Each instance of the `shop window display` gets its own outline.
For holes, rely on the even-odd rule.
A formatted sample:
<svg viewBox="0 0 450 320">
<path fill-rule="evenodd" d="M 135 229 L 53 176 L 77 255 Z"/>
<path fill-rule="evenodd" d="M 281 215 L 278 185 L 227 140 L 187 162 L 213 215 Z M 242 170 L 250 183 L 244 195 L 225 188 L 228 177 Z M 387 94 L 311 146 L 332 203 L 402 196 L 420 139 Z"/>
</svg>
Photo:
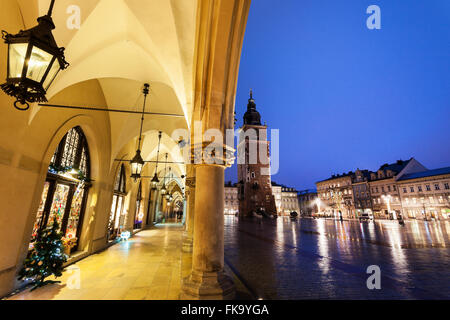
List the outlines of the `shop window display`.
<svg viewBox="0 0 450 320">
<path fill-rule="evenodd" d="M 125 168 L 123 164 L 122 164 L 116 177 L 114 188 L 114 192 L 109 221 L 108 226 L 108 240 L 112 241 L 118 238 L 123 228 L 124 219 L 123 218 L 123 208 L 124 198 L 126 195 L 126 183 Z"/>
<path fill-rule="evenodd" d="M 134 229 L 141 229 L 142 227 L 143 219 L 144 213 L 143 215 L 142 196 L 142 185 L 140 182 L 139 187 L 136 202 L 136 207 L 134 219 Z"/>
<path fill-rule="evenodd" d="M 80 126 L 73 128 L 64 136 L 51 159 L 51 161 L 42 193 L 41 199 L 31 237 L 30 247 L 32 247 L 35 241 L 39 230 L 51 227 L 56 220 L 64 236 L 63 240 L 67 249 L 67 253 L 77 250 L 81 231 L 81 224 L 85 208 L 88 192 L 90 186 L 89 171 L 89 151 L 86 139 Z"/>
</svg>

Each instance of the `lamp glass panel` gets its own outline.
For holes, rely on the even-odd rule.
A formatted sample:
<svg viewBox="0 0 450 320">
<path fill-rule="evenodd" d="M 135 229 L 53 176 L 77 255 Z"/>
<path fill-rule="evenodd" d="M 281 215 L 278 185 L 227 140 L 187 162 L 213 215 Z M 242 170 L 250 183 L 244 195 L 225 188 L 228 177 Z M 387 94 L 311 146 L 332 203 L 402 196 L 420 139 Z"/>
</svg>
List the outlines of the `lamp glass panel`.
<svg viewBox="0 0 450 320">
<path fill-rule="evenodd" d="M 33 46 L 30 58 L 28 62 L 28 68 L 26 77 L 31 80 L 33 80 L 37 82 L 41 82 L 44 75 L 50 64 L 52 60 L 53 56 L 47 52 L 35 46 Z"/>
<path fill-rule="evenodd" d="M 139 163 L 131 163 L 132 174 L 136 174 L 140 175 L 140 174 L 142 170 L 143 165 Z"/>
<path fill-rule="evenodd" d="M 13 43 L 9 45 L 9 73 L 8 78 L 20 78 L 22 75 L 23 68 L 26 54 L 27 51 L 28 43 Z"/>
<path fill-rule="evenodd" d="M 53 82 L 60 70 L 60 65 L 58 59 L 55 59 L 47 76 L 45 80 L 44 79 L 43 87 L 46 92 L 50 86 Z"/>
</svg>

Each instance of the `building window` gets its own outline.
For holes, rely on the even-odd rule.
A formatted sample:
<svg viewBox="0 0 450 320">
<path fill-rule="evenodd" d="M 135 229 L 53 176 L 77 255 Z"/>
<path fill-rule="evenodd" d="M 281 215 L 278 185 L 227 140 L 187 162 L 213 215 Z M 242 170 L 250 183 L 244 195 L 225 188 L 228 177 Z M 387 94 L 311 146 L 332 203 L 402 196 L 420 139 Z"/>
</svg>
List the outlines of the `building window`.
<svg viewBox="0 0 450 320">
<path fill-rule="evenodd" d="M 450 189 L 449 183 L 445 183 L 444 186 L 445 189 L 448 190 Z"/>
<path fill-rule="evenodd" d="M 438 184 L 433 185 L 435 186 L 435 190 L 440 190 L 439 184 Z"/>
<path fill-rule="evenodd" d="M 427 191 L 431 191 L 431 189 L 430 185 L 426 185 L 426 189 Z"/>
<path fill-rule="evenodd" d="M 396 187 L 397 186 L 393 185 L 393 190 L 396 191 Z"/>
<path fill-rule="evenodd" d="M 391 192 L 391 187 L 390 186 L 386 187 L 388 188 L 388 192 Z"/>
<path fill-rule="evenodd" d="M 108 240 L 111 241 L 118 237 L 122 228 L 123 228 L 124 218 L 123 210 L 126 193 L 126 180 L 125 169 L 124 164 L 122 164 L 116 177 L 114 188 L 114 192 L 112 204 L 108 226 Z"/>
<path fill-rule="evenodd" d="M 403 188 L 403 193 L 407 193 L 407 188 Z"/>
<path fill-rule="evenodd" d="M 51 159 L 41 199 L 31 237 L 30 247 L 33 245 L 40 230 L 52 227 L 54 222 L 58 222 L 60 230 L 66 238 L 72 239 L 73 246 L 71 252 L 78 250 L 78 240 L 80 236 L 88 192 L 90 185 L 89 181 L 90 173 L 89 152 L 86 139 L 82 130 L 80 127 L 74 127 L 63 137 Z M 72 169 L 78 170 L 79 176 L 70 176 L 68 172 Z"/>
<path fill-rule="evenodd" d="M 134 220 L 134 229 L 141 229 L 142 227 L 143 218 L 144 214 L 143 215 L 142 200 L 142 183 L 140 182 L 139 184 L 137 196 L 136 201 L 136 206 Z"/>
<path fill-rule="evenodd" d="M 414 188 L 412 185 L 410 188 L 411 193 L 414 193 Z"/>
<path fill-rule="evenodd" d="M 385 191 L 384 186 L 381 187 L 383 194 Z"/>
<path fill-rule="evenodd" d="M 418 190 L 418 192 L 422 192 L 422 186 L 417 186 Z"/>
</svg>

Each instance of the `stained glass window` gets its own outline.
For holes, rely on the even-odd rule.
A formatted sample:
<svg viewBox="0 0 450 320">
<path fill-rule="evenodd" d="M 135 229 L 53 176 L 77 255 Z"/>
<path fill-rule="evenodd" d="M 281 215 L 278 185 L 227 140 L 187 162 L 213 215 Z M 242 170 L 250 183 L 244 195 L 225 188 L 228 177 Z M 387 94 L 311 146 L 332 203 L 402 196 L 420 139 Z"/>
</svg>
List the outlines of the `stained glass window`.
<svg viewBox="0 0 450 320">
<path fill-rule="evenodd" d="M 81 128 L 79 127 L 74 127 L 67 133 L 61 141 L 56 150 L 51 160 L 51 164 L 56 167 L 63 169 L 68 167 L 73 168 L 78 168 L 83 174 L 86 178 L 89 174 L 89 154 L 86 139 Z"/>
<path fill-rule="evenodd" d="M 87 152 L 87 151 L 85 146 L 83 146 L 81 156 L 79 168 L 83 175 L 87 176 L 88 172 Z"/>
</svg>

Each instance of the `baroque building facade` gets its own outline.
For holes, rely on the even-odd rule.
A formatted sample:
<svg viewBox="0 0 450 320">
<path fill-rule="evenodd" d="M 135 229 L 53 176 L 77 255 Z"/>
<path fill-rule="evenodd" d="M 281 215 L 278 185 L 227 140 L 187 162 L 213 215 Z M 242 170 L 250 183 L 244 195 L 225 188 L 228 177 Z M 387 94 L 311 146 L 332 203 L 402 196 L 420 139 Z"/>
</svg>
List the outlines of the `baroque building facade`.
<svg viewBox="0 0 450 320">
<path fill-rule="evenodd" d="M 348 173 L 340 175 L 334 175 L 330 178 L 316 183 L 317 191 L 317 196 L 319 200 L 317 203 L 318 207 L 318 216 L 340 218 L 350 218 L 354 217 L 355 211 L 352 184 L 353 171 Z"/>
<path fill-rule="evenodd" d="M 318 197 L 317 190 L 313 189 L 306 189 L 308 190 L 303 190 L 298 192 L 298 199 L 299 203 L 300 215 L 304 217 L 312 217 L 313 215 L 317 215 L 319 212 L 318 201 Z"/>
<path fill-rule="evenodd" d="M 394 163 L 382 165 L 376 172 L 358 169 L 342 175 L 335 175 L 328 179 L 316 183 L 318 191 L 319 207 L 319 215 L 338 218 L 340 212 L 347 202 L 348 206 L 344 218 L 358 218 L 364 215 L 374 219 L 416 219 L 427 220 L 431 219 L 442 220 L 449 220 L 450 206 L 449 175 L 450 171 L 448 167 L 433 170 L 429 170 L 415 159 L 399 160 Z"/>
<path fill-rule="evenodd" d="M 293 211 L 300 215 L 300 210 L 298 198 L 298 191 L 294 188 L 288 187 L 284 185 L 280 185 L 275 182 L 272 182 L 272 193 L 273 193 L 278 216 L 289 216 Z"/>
<path fill-rule="evenodd" d="M 438 169 L 422 171 L 413 173 L 405 174 L 397 180 L 397 186 L 401 199 L 403 214 L 407 219 L 438 220 L 446 220 L 450 218 L 450 167 L 446 167 Z"/>
<path fill-rule="evenodd" d="M 237 184 L 233 184 L 229 182 L 225 184 L 225 196 L 224 214 L 227 215 L 235 215 L 239 213 L 239 204 L 238 189 Z"/>
</svg>

